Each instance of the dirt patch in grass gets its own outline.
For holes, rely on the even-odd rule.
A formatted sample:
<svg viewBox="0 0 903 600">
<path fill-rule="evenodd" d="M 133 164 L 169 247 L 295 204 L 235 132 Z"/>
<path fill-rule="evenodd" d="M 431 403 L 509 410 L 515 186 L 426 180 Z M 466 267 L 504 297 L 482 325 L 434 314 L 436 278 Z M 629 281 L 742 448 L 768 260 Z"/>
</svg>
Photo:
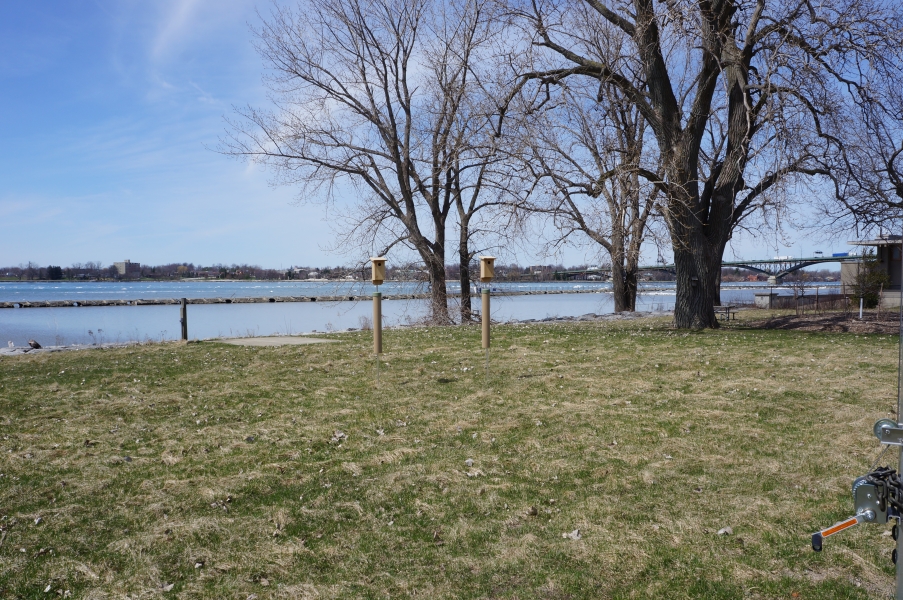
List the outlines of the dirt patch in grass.
<svg viewBox="0 0 903 600">
<path fill-rule="evenodd" d="M 715 331 L 673 331 L 667 318 L 606 323 L 524 324 L 495 327 L 488 377 L 477 328 L 415 328 L 386 331 L 378 385 L 368 332 L 330 336 L 334 344 L 264 348 L 210 343 L 161 345 L 0 358 L 0 598 L 84 597 L 277 598 L 423 597 L 444 598 L 867 598 L 890 594 L 893 584 L 890 540 L 877 525 L 833 536 L 819 555 L 809 549 L 810 534 L 850 514 L 849 483 L 869 468 L 879 449 L 870 426 L 895 408 L 896 336 L 749 328 L 746 320 Z"/>
</svg>

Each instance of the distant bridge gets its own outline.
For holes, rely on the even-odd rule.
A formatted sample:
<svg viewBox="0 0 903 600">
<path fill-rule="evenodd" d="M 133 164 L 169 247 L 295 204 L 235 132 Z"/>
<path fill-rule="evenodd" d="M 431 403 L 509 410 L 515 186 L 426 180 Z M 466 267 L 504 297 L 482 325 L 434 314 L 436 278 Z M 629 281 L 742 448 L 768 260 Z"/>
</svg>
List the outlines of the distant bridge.
<svg viewBox="0 0 903 600">
<path fill-rule="evenodd" d="M 769 275 L 769 283 L 780 283 L 781 279 L 790 273 L 817 264 L 836 262 L 842 262 L 859 260 L 860 256 L 844 253 L 830 256 L 819 256 L 804 258 L 781 257 L 772 259 L 740 261 L 722 261 L 722 267 L 736 267 Z M 559 271 L 554 272 L 555 279 L 570 279 L 575 277 L 593 275 L 605 275 L 610 277 L 611 268 L 592 268 L 581 270 Z M 659 264 L 639 267 L 638 271 L 662 271 L 675 272 L 675 264 Z"/>
</svg>

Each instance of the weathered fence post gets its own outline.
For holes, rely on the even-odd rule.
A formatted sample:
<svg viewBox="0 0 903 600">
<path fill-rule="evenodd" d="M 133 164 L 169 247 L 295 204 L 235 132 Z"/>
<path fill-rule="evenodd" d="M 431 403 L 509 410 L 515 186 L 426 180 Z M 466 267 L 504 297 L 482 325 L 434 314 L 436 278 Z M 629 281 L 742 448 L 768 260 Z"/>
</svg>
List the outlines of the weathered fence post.
<svg viewBox="0 0 903 600">
<path fill-rule="evenodd" d="M 372 266 L 371 273 L 371 281 L 377 290 L 373 293 L 373 341 L 374 347 L 376 379 L 378 385 L 379 382 L 379 356 L 382 352 L 382 332 L 381 295 L 379 291 L 379 287 L 383 282 L 385 278 L 386 266 L 386 257 L 371 257 Z"/>
<path fill-rule="evenodd" d="M 482 305 L 481 309 L 482 331 L 482 347 L 485 351 L 486 361 L 486 372 L 488 376 L 489 368 L 490 332 L 490 288 L 487 286 L 481 290 Z M 494 263 L 495 257 L 485 256 L 480 256 L 480 267 L 481 265 L 480 278 L 481 282 L 487 284 L 491 282 L 494 276 Z"/>
<path fill-rule="evenodd" d="M 377 291 L 373 293 L 373 334 L 374 352 L 377 356 L 382 353 L 382 337 L 381 324 L 382 320 L 381 313 L 381 293 Z"/>
<path fill-rule="evenodd" d="M 188 340 L 188 334 L 187 311 L 187 298 L 182 298 L 180 303 L 181 305 L 180 310 L 181 316 L 180 320 L 181 326 L 181 338 L 184 342 Z"/>
</svg>

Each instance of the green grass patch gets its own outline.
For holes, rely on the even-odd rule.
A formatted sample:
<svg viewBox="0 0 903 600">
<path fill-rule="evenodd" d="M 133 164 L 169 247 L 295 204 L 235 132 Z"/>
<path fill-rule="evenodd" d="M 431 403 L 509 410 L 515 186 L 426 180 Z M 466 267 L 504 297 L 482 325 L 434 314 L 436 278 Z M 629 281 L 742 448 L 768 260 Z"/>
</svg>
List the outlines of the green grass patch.
<svg viewBox="0 0 903 600">
<path fill-rule="evenodd" d="M 820 555 L 809 550 L 810 533 L 851 514 L 850 481 L 868 470 L 879 449 L 870 426 L 895 410 L 897 339 L 893 336 L 760 331 L 737 325 L 697 334 L 671 330 L 663 319 L 617 323 L 534 324 L 496 327 L 488 377 L 477 328 L 417 328 L 388 331 L 378 386 L 368 333 L 337 334 L 338 344 L 257 348 L 214 343 L 168 344 L 3 358 L 0 365 L 0 598 L 84 597 L 277 598 L 422 597 L 445 598 L 885 598 L 893 588 L 892 541 L 883 527 L 867 526 L 829 539 Z M 734 535 L 716 534 L 729 525 Z"/>
</svg>

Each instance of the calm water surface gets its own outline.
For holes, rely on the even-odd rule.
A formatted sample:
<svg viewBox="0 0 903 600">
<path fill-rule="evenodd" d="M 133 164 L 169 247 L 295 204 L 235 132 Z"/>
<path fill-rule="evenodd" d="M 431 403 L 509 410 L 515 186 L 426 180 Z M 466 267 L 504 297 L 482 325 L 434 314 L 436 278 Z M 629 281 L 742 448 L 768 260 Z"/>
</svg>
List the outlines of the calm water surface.
<svg viewBox="0 0 903 600">
<path fill-rule="evenodd" d="M 25 345 L 30 338 L 49 345 L 179 339 L 180 331 L 178 305 L 57 308 L 0 309 L 0 344 Z M 0 301 L 234 297 L 368 295 L 375 289 L 369 283 L 218 281 L 214 282 L 72 282 L 0 283 Z M 373 306 L 368 302 L 328 302 L 189 305 L 189 334 L 192 339 L 320 332 L 360 327 L 362 318 L 370 318 Z M 590 290 L 597 293 L 583 293 L 492 298 L 493 319 L 504 320 L 612 313 L 611 283 L 573 281 L 539 283 L 492 283 L 493 290 Z M 674 304 L 674 283 L 651 282 L 642 284 L 637 310 L 671 310 Z M 417 300 L 383 301 L 383 312 L 387 325 L 414 323 L 425 316 L 425 302 Z M 765 284 L 723 284 L 722 299 L 725 303 L 752 302 L 755 292 L 769 289 Z M 388 282 L 381 287 L 382 294 L 426 292 L 423 284 L 408 282 Z M 836 284 L 818 284 L 822 293 L 832 291 Z M 456 293 L 459 288 L 450 284 L 449 290 Z M 774 288 L 788 294 L 789 288 Z M 452 299 L 454 312 L 458 299 Z"/>
</svg>

